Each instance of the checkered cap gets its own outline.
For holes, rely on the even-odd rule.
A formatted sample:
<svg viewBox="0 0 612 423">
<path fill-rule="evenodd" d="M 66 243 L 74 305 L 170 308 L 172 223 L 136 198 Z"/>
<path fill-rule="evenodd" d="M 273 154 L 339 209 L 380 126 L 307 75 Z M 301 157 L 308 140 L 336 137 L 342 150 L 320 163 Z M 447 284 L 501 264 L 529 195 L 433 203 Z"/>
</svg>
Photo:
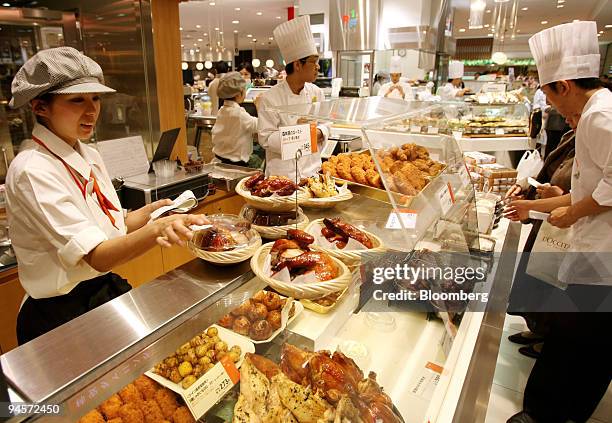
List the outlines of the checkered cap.
<svg viewBox="0 0 612 423">
<path fill-rule="evenodd" d="M 242 76 L 239 72 L 229 72 L 224 75 L 220 80 L 217 89 L 217 94 L 219 98 L 224 99 L 231 99 L 239 95 L 246 86 L 246 82 Z"/>
<path fill-rule="evenodd" d="M 32 57 L 20 68 L 12 82 L 11 89 L 13 97 L 8 105 L 13 108 L 17 108 L 27 104 L 31 100 L 45 93 L 64 94 L 73 94 L 96 93 L 114 92 L 116 91 L 104 85 L 103 73 L 101 67 L 93 60 L 71 47 L 59 47 L 40 51 Z"/>
</svg>

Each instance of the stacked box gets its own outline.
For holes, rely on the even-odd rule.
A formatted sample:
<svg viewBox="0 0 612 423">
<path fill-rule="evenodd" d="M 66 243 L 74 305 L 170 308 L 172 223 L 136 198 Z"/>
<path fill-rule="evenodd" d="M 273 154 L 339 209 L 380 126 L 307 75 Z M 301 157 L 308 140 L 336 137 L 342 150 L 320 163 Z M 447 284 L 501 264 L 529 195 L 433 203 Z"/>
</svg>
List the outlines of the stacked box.
<svg viewBox="0 0 612 423">
<path fill-rule="evenodd" d="M 492 155 L 476 151 L 471 151 L 473 152 L 468 152 L 464 153 L 464 157 L 467 167 L 470 172 L 475 172 L 475 168 L 480 165 L 485 164 L 491 164 L 496 163 L 496 157 Z"/>
<path fill-rule="evenodd" d="M 510 187 L 516 183 L 517 171 L 503 166 L 503 165 L 496 163 L 491 163 L 489 164 L 481 164 L 475 167 L 474 172 L 477 176 L 473 175 L 472 178 L 478 190 L 486 192 L 491 192 L 499 194 L 503 194 L 507 192 Z"/>
</svg>

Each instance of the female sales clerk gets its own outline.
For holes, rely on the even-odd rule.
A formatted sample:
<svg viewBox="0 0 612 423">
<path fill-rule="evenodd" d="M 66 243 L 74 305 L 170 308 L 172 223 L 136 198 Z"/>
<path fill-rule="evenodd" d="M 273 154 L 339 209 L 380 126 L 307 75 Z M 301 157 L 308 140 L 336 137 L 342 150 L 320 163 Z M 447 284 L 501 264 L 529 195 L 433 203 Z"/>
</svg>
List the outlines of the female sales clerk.
<svg viewBox="0 0 612 423">
<path fill-rule="evenodd" d="M 144 253 L 156 245 L 182 244 L 192 236 L 189 225 L 206 223 L 206 218 L 198 215 L 176 215 L 149 222 L 151 212 L 170 201 L 162 200 L 127 214 L 124 218 L 119 200 L 99 153 L 81 140 L 91 138 L 100 110 L 100 93 L 115 91 L 104 85 L 102 70 L 96 62 L 69 46 L 41 51 L 25 63 L 13 80 L 10 106 L 14 108 L 30 105 L 37 121 L 32 132 L 32 138 L 23 142 L 7 173 L 6 186 L 10 237 L 17 257 L 20 281 L 27 294 L 18 314 L 17 328 L 18 342 L 23 344 L 130 290 L 130 284 L 109 270 Z"/>
</svg>

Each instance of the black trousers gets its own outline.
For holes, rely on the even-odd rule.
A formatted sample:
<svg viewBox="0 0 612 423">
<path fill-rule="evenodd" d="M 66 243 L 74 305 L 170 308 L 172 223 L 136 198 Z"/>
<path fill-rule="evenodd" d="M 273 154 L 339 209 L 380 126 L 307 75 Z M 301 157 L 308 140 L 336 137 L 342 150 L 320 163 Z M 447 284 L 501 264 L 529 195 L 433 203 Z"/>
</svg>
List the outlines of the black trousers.
<svg viewBox="0 0 612 423">
<path fill-rule="evenodd" d="M 81 282 L 68 294 L 56 297 L 37 299 L 29 297 L 20 309 L 17 320 L 17 335 L 19 346 L 54 329 L 67 322 L 129 291 L 131 287 L 127 281 L 114 273 L 109 273 L 92 279 Z"/>
<path fill-rule="evenodd" d="M 243 161 L 239 161 L 235 162 L 231 160 L 224 158 L 218 155 L 215 155 L 215 157 L 223 162 L 223 163 L 233 165 L 239 166 L 248 167 L 248 163 Z"/>
</svg>

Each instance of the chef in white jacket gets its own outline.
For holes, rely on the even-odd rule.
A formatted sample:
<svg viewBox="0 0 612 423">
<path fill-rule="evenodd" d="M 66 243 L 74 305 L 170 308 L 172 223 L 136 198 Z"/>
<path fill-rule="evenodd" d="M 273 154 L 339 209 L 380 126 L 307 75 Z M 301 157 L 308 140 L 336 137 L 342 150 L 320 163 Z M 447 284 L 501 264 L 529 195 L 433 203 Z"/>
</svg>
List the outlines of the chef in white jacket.
<svg viewBox="0 0 612 423">
<path fill-rule="evenodd" d="M 391 81 L 383 84 L 378 92 L 378 96 L 407 100 L 414 100 L 414 93 L 409 84 L 400 81 L 401 75 L 402 75 L 400 57 L 398 56 L 391 57 L 390 72 Z"/>
<path fill-rule="evenodd" d="M 463 97 L 469 90 L 465 89 L 461 89 L 461 84 L 464 73 L 464 65 L 461 61 L 451 60 L 449 63 L 449 78 L 447 83 L 438 89 L 438 94 L 443 101 L 455 100 L 459 97 Z"/>
<path fill-rule="evenodd" d="M 612 377 L 609 359 L 612 354 L 612 343 L 609 334 L 612 323 L 612 259 L 612 93 L 603 87 L 598 77 L 600 62 L 596 22 L 583 21 L 559 25 L 542 31 L 530 38 L 529 44 L 539 72 L 541 86 L 548 102 L 567 118 L 580 116 L 576 131 L 574 160 L 570 194 L 537 201 L 536 211 L 550 212 L 549 223 L 560 228 L 569 228 L 570 253 L 565 253 L 558 276 L 560 280 L 568 284 L 567 290 L 552 292 L 544 301 L 550 303 L 557 298 L 563 298 L 562 307 L 553 311 L 580 311 L 561 313 L 546 313 L 548 332 L 545 337 L 544 348 L 531 373 L 525 391 L 522 412 L 510 418 L 507 422 L 580 422 L 587 421 L 604 395 Z M 541 231 L 538 236 L 554 240 L 557 235 Z M 609 363 L 593 372 L 592 363 Z"/>
<path fill-rule="evenodd" d="M 322 90 L 312 83 L 318 76 L 318 54 L 310 27 L 310 21 L 309 16 L 302 16 L 286 22 L 274 29 L 273 34 L 286 63 L 287 78 L 261 95 L 258 107 L 258 136 L 259 144 L 266 150 L 266 176 L 275 175 L 295 178 L 295 159 L 281 160 L 281 138 L 279 128 L 304 123 L 296 117 L 276 112 L 268 109 L 275 107 L 319 102 L 324 100 L 324 94 Z M 318 152 L 305 156 L 299 159 L 298 167 L 299 177 L 308 177 L 314 175 L 321 167 L 320 149 L 330 133 L 326 125 L 317 124 L 317 136 Z"/>
</svg>

